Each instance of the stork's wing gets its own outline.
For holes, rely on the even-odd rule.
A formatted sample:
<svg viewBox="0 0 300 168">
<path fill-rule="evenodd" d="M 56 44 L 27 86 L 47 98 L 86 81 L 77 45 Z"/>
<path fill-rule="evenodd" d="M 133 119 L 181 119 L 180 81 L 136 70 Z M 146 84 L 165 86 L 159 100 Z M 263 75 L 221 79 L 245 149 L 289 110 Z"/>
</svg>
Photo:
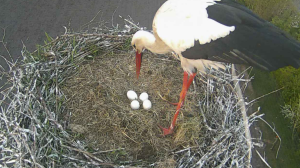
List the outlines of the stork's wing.
<svg viewBox="0 0 300 168">
<path fill-rule="evenodd" d="M 208 18 L 208 15 L 206 9 L 209 6 L 215 4 L 214 0 L 170 0 L 165 2 L 157 12 L 154 18 L 153 25 L 154 34 L 157 34 L 164 43 L 165 43 L 173 50 L 177 53 L 180 53 L 194 46 L 194 41 L 199 40 L 200 44 L 205 44 L 217 39 L 223 37 L 227 36 L 230 32 L 234 30 L 234 26 L 226 26 Z"/>
<path fill-rule="evenodd" d="M 275 70 L 282 67 L 290 65 L 296 67 L 300 67 L 300 44 L 295 40 L 277 28 L 275 26 L 260 18 L 244 6 L 230 0 L 223 0 L 214 2 L 212 5 L 207 6 L 206 11 L 209 19 L 216 21 L 219 25 L 235 26 L 235 30 L 227 36 L 223 36 L 223 38 L 219 38 L 203 45 L 195 41 L 195 45 L 186 49 L 186 50 L 181 53 L 183 57 L 190 59 L 205 59 L 224 62 L 252 65 L 267 70 Z M 209 27 L 208 30 L 213 30 L 212 33 L 216 33 L 216 37 L 221 34 L 213 27 Z M 197 30 L 192 29 L 188 29 L 187 35 L 194 31 L 204 31 L 197 27 Z M 158 35 L 161 36 L 162 32 L 157 28 Z M 176 40 L 181 42 L 175 44 L 180 45 L 182 40 Z M 172 36 L 169 31 L 168 36 Z M 160 22 L 161 26 L 164 24 Z M 169 45 L 167 41 L 163 40 Z M 180 27 L 184 26 L 185 25 L 180 25 Z M 175 37 L 176 33 L 173 34 Z"/>
</svg>

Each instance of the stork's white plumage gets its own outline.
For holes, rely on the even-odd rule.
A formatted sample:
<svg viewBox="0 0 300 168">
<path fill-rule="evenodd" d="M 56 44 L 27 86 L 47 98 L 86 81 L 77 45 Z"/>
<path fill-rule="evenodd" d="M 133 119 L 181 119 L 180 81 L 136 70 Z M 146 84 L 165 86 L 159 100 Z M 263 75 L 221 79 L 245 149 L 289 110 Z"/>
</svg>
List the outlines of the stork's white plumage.
<svg viewBox="0 0 300 168">
<path fill-rule="evenodd" d="M 181 106 L 182 106 L 186 93 L 196 74 L 194 69 L 203 70 L 210 67 L 219 68 L 224 66 L 217 62 L 223 62 L 252 65 L 267 70 L 275 70 L 282 67 L 290 65 L 298 68 L 300 64 L 300 44 L 273 25 L 262 19 L 257 16 L 245 7 L 231 0 L 168 0 L 160 7 L 155 16 L 153 22 L 153 34 L 142 30 L 137 32 L 132 39 L 132 45 L 136 50 L 137 77 L 139 76 L 142 52 L 145 48 L 154 53 L 161 54 L 171 52 L 175 52 L 180 58 L 182 67 L 184 71 L 183 86 L 175 115 L 169 129 L 162 128 L 165 135 L 172 133 Z"/>
<path fill-rule="evenodd" d="M 208 14 L 206 10 L 207 7 L 215 4 L 214 0 L 189 0 L 185 1 L 181 0 L 169 0 L 160 7 L 155 16 L 153 22 L 153 31 L 161 38 L 164 43 L 172 49 L 175 53 L 180 53 L 186 50 L 186 49 L 194 46 L 194 41 L 198 39 L 200 44 L 205 44 L 217 39 L 227 36 L 230 32 L 234 31 L 235 27 L 233 26 L 227 26 L 219 23 L 212 19 L 208 18 Z"/>
</svg>

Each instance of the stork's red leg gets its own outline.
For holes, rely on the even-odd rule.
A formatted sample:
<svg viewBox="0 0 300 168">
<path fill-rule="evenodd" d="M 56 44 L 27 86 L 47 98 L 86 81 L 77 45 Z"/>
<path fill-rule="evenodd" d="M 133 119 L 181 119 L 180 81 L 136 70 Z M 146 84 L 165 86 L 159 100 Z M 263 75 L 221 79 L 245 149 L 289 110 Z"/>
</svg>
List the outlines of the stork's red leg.
<svg viewBox="0 0 300 168">
<path fill-rule="evenodd" d="M 182 92 L 181 90 L 179 102 L 178 101 L 176 111 L 171 124 L 169 128 L 164 128 L 160 126 L 160 127 L 163 131 L 163 135 L 167 135 L 172 133 L 175 125 L 176 123 L 176 121 L 180 111 L 180 109 L 183 104 L 187 91 L 193 80 L 196 75 L 196 73 L 191 74 L 188 81 L 188 73 L 186 72 L 184 72 L 183 81 Z"/>
<path fill-rule="evenodd" d="M 193 81 L 193 80 L 196 75 L 196 73 L 192 73 L 189 77 L 189 79 L 187 83 L 187 91 L 188 89 Z M 166 100 L 168 103 L 176 106 L 180 103 L 179 102 L 177 103 L 173 103 Z M 181 105 L 182 106 L 184 102 L 184 99 Z M 183 92 L 183 88 L 182 91 L 180 92 Z"/>
</svg>

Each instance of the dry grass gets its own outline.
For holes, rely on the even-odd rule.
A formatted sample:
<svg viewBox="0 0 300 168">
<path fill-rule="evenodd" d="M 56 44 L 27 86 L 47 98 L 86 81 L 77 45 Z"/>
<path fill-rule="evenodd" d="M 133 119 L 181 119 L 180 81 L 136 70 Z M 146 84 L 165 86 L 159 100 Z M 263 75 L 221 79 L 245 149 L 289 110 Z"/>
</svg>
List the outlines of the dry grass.
<svg viewBox="0 0 300 168">
<path fill-rule="evenodd" d="M 179 61 L 169 57 L 154 55 L 147 52 L 143 57 L 142 68 L 140 77 L 137 81 L 135 73 L 135 60 L 134 53 L 120 54 L 112 54 L 98 58 L 88 64 L 81 66 L 79 72 L 66 82 L 63 88 L 64 92 L 69 99 L 68 108 L 72 113 L 70 121 L 71 125 L 70 129 L 82 135 L 83 138 L 93 146 L 102 150 L 106 150 L 124 148 L 125 153 L 117 157 L 115 161 L 132 159 L 153 162 L 167 157 L 171 151 L 179 150 L 184 147 L 195 146 L 195 142 L 199 139 L 201 120 L 196 106 L 197 102 L 197 93 L 190 90 L 178 121 L 177 130 L 173 136 L 166 137 L 162 137 L 162 132 L 158 126 L 161 125 L 168 127 L 176 108 L 160 98 L 160 95 L 172 102 L 178 101 L 182 83 L 182 70 Z M 141 108 L 137 110 L 130 109 L 130 100 L 126 97 L 127 90 L 134 90 L 139 94 L 145 91 L 149 94 L 149 98 L 152 102 L 153 106 L 151 110 L 145 110 Z"/>
</svg>

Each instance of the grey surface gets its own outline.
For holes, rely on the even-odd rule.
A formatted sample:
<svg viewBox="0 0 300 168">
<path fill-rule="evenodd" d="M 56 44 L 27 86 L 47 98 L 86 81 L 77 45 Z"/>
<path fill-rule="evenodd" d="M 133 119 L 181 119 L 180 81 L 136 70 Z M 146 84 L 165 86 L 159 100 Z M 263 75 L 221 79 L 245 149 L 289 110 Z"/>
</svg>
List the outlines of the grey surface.
<svg viewBox="0 0 300 168">
<path fill-rule="evenodd" d="M 130 15 L 135 22 L 139 22 L 141 26 L 151 29 L 152 20 L 158 8 L 162 5 L 165 0 L 47 0 L 49 1 L 41 0 L 30 0 L 26 1 L 22 0 L 0 0 L 0 27 L 6 30 L 5 42 L 7 42 L 7 48 L 14 59 L 18 58 L 21 54 L 22 46 L 22 40 L 29 51 L 34 51 L 36 44 L 43 44 L 43 42 L 46 38 L 45 33 L 46 32 L 52 37 L 56 37 L 64 32 L 63 26 L 70 26 L 74 30 L 80 30 L 80 27 L 95 17 L 99 11 L 99 15 L 95 18 L 95 21 L 99 21 L 103 20 L 108 22 L 107 26 L 111 26 L 112 16 L 114 16 L 114 25 L 125 23 L 119 17 L 119 15 L 126 17 Z M 0 55 L 9 58 L 9 56 L 2 44 L 0 44 Z M 0 57 L 0 64 L 7 69 L 3 59 Z M 0 29 L 0 37 L 2 40 L 4 30 Z M 3 86 L 3 80 L 0 80 L 0 86 Z"/>
<path fill-rule="evenodd" d="M 20 0 L 2 0 L 0 8 L 0 28 L 6 28 L 6 38 L 7 44 L 12 55 L 15 57 L 20 54 L 22 46 L 21 39 L 25 44 L 29 50 L 33 50 L 36 44 L 42 44 L 45 37 L 45 31 L 53 37 L 54 37 L 64 32 L 63 26 L 68 26 L 70 23 L 70 27 L 77 31 L 81 26 L 88 22 L 100 11 L 98 17 L 96 17 L 95 21 L 105 20 L 106 21 L 111 22 L 114 11 L 115 11 L 114 18 L 114 24 L 123 22 L 119 17 L 119 15 L 125 17 L 129 15 L 143 26 L 151 28 L 152 19 L 156 11 L 165 0 L 153 0 L 149 1 L 141 0 L 68 0 L 54 0 L 48 1 L 32 0 L 28 1 Z M 0 35 L 3 36 L 3 31 L 0 31 Z M 0 48 L 2 54 L 3 48 Z"/>
</svg>

